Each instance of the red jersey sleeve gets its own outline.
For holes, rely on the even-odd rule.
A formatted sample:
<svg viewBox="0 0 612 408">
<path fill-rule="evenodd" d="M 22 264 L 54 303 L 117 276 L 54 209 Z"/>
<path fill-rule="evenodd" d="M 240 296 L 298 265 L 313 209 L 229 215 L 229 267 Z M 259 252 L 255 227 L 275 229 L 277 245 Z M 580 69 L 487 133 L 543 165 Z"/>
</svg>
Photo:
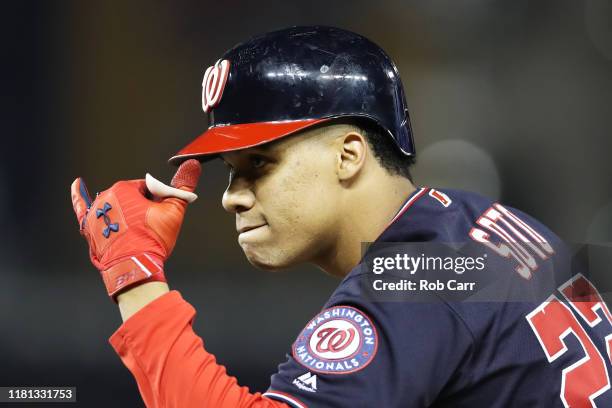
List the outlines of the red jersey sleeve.
<svg viewBox="0 0 612 408">
<path fill-rule="evenodd" d="M 171 291 L 150 303 L 127 320 L 111 337 L 109 341 L 126 366 L 134 376 L 143 399 L 148 408 L 198 407 L 235 408 L 289 408 L 286 404 L 263 397 L 260 393 L 251 394 L 247 387 L 239 386 L 235 377 L 227 376 L 225 367 L 216 363 L 215 357 L 204 349 L 202 339 L 193 332 L 192 323 L 196 313 L 194 308 L 182 298 L 179 292 Z"/>
</svg>

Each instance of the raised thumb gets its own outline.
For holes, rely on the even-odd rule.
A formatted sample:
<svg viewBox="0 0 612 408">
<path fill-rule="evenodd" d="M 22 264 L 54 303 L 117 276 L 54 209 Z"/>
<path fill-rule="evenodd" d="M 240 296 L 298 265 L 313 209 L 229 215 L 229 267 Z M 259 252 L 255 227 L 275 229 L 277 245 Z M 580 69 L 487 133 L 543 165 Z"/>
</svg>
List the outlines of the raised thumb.
<svg viewBox="0 0 612 408">
<path fill-rule="evenodd" d="M 168 186 L 147 173 L 145 178 L 147 188 L 152 195 L 159 198 L 178 198 L 190 203 L 196 200 L 197 196 L 194 192 L 201 173 L 201 165 L 197 160 L 192 159 L 181 164 L 171 182 L 171 186 Z"/>
<path fill-rule="evenodd" d="M 194 159 L 190 159 L 182 163 L 179 167 L 171 182 L 171 186 L 182 190 L 191 192 L 195 191 L 197 184 L 201 174 L 201 165 L 199 161 Z"/>
</svg>

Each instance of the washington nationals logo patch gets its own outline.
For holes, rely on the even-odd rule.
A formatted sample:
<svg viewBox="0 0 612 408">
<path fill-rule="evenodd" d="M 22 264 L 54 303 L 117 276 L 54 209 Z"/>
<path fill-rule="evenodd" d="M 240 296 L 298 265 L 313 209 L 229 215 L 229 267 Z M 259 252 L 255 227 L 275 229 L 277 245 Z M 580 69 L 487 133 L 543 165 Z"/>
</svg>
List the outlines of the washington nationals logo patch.
<svg viewBox="0 0 612 408">
<path fill-rule="evenodd" d="M 335 306 L 319 313 L 302 331 L 293 345 L 293 356 L 295 360 L 308 369 L 315 372 L 331 374 L 348 374 L 363 369 L 372 361 L 376 353 L 378 344 L 377 332 L 370 318 L 358 309 L 348 306 Z"/>
<path fill-rule="evenodd" d="M 219 60 L 212 66 L 207 68 L 205 72 L 202 84 L 202 107 L 204 112 L 207 112 L 214 107 L 218 105 L 221 99 L 226 82 L 228 78 L 230 64 L 228 60 Z"/>
</svg>

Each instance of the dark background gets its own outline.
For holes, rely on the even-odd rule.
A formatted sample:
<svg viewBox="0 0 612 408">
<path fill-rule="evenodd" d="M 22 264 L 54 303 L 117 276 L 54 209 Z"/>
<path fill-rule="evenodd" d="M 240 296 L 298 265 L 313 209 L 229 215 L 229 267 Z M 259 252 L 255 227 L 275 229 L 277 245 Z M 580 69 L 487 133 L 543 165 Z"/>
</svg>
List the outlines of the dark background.
<svg viewBox="0 0 612 408">
<path fill-rule="evenodd" d="M 417 184 L 476 190 L 533 215 L 571 242 L 612 242 L 612 173 L 610 128 L 612 124 L 612 4 L 608 1 L 541 0 L 351 1 L 246 1 L 12 2 L 3 4 L 2 26 L 3 113 L 0 173 L 0 385 L 77 385 L 79 405 L 84 407 L 143 406 L 132 378 L 106 340 L 121 323 L 117 309 L 106 297 L 100 278 L 88 260 L 86 244 L 79 235 L 70 204 L 69 187 L 74 178 L 83 175 L 92 191 L 103 190 L 119 179 L 140 178 L 147 172 L 168 181 L 174 172 L 165 160 L 207 127 L 200 103 L 202 74 L 226 49 L 252 35 L 296 24 L 326 24 L 354 30 L 379 43 L 396 61 L 405 86 L 419 155 L 415 171 Z M 233 216 L 224 213 L 219 203 L 228 175 L 219 163 L 206 164 L 197 202 L 190 210 L 179 242 L 166 270 L 169 280 L 197 309 L 196 331 L 204 338 L 207 349 L 252 391 L 263 391 L 301 326 L 319 309 L 338 282 L 309 265 L 283 273 L 266 273 L 250 267 L 237 244 Z"/>
</svg>

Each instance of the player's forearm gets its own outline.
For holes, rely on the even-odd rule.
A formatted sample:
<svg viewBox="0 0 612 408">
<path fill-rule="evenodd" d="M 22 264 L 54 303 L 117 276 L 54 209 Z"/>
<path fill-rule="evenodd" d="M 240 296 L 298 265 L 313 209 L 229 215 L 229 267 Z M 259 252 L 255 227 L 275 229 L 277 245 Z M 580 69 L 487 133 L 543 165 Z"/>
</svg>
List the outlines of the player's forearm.
<svg viewBox="0 0 612 408">
<path fill-rule="evenodd" d="M 164 282 L 151 282 L 137 286 L 122 293 L 117 296 L 117 300 L 121 316 L 124 322 L 141 309 L 154 300 L 169 292 L 169 286 Z"/>
<path fill-rule="evenodd" d="M 177 292 L 173 291 L 151 301 L 122 325 L 109 341 L 136 379 L 139 389 L 147 407 L 168 408 L 214 407 L 219 408 L 288 408 L 286 404 L 263 397 L 259 394 L 251 394 L 246 387 L 240 387 L 237 383 L 236 379 L 227 375 L 224 367 L 216 363 L 215 357 L 204 349 L 202 339 L 193 332 L 192 323 L 195 313 L 193 307 L 183 300 Z M 124 300 L 134 298 L 134 304 L 128 302 L 125 306 L 136 307 L 137 301 L 144 302 L 147 297 L 154 294 L 156 290 L 152 289 L 153 293 L 149 291 L 125 293 Z"/>
</svg>

